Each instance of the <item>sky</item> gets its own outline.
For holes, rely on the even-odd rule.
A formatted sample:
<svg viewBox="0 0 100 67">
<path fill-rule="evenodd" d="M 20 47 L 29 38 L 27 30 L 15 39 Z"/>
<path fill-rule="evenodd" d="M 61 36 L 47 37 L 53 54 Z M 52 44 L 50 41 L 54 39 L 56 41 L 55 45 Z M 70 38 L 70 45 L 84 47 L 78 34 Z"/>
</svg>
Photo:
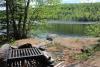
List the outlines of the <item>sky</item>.
<svg viewBox="0 0 100 67">
<path fill-rule="evenodd" d="M 64 0 L 61 2 L 66 3 L 91 3 L 100 2 L 100 0 Z"/>
</svg>

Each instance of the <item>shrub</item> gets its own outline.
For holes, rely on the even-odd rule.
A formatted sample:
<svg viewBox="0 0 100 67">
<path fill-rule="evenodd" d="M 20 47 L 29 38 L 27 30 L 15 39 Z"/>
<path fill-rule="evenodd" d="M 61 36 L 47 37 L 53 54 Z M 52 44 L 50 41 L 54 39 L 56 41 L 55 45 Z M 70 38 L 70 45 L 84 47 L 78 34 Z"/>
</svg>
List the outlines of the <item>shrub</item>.
<svg viewBox="0 0 100 67">
<path fill-rule="evenodd" d="M 85 30 L 86 35 L 91 36 L 100 37 L 100 24 L 93 24 L 91 25 L 90 25 L 86 27 L 86 32 Z"/>
</svg>

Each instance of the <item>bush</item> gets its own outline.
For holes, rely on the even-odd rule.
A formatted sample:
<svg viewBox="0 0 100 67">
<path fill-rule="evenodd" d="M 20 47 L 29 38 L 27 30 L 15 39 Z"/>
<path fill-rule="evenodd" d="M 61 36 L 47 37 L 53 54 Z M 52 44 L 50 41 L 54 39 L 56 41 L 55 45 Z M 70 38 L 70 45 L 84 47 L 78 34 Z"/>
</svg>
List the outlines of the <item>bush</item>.
<svg viewBox="0 0 100 67">
<path fill-rule="evenodd" d="M 74 58 L 78 60 L 86 60 L 90 58 L 95 52 L 94 47 L 91 46 L 91 47 L 86 48 L 88 47 L 83 48 L 85 49 L 84 52 L 80 53 L 74 55 Z"/>
<path fill-rule="evenodd" d="M 91 25 L 90 25 L 86 27 L 86 32 L 85 30 L 86 35 L 91 36 L 100 37 L 100 24 L 93 24 Z"/>
</svg>

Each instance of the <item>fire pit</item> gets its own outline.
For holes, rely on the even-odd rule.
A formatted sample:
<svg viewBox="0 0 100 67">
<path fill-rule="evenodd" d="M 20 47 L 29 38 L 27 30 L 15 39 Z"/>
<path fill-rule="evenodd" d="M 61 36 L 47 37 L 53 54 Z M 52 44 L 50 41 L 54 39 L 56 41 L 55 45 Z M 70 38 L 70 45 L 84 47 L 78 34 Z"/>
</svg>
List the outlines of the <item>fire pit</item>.
<svg viewBox="0 0 100 67">
<path fill-rule="evenodd" d="M 32 48 L 28 48 L 16 49 L 18 48 L 14 49 L 10 49 L 8 52 L 7 57 L 7 66 L 10 67 L 53 67 L 52 63 L 49 61 L 50 60 L 46 58 L 42 52 L 42 51 L 37 48 L 33 47 Z"/>
</svg>

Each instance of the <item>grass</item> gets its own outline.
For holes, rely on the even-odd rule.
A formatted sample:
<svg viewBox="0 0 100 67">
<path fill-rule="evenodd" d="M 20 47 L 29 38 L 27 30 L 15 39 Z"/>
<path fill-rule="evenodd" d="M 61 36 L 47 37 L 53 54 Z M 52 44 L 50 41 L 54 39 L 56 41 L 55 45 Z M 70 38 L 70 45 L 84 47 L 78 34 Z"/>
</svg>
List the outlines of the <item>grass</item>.
<svg viewBox="0 0 100 67">
<path fill-rule="evenodd" d="M 78 54 L 75 55 L 74 58 L 81 61 L 84 60 L 90 59 L 89 58 L 91 55 L 92 57 L 93 52 L 91 51 L 87 53 L 85 52 Z"/>
<path fill-rule="evenodd" d="M 15 41 L 16 40 L 12 39 L 8 42 L 10 42 L 10 44 L 15 45 Z"/>
<path fill-rule="evenodd" d="M 77 54 L 74 55 L 74 58 L 81 61 L 81 60 L 85 60 L 89 59 L 92 55 L 94 55 L 95 52 L 100 51 L 100 44 L 96 44 L 95 46 L 91 46 L 91 48 L 86 48 L 86 50 L 84 52 Z"/>
</svg>

